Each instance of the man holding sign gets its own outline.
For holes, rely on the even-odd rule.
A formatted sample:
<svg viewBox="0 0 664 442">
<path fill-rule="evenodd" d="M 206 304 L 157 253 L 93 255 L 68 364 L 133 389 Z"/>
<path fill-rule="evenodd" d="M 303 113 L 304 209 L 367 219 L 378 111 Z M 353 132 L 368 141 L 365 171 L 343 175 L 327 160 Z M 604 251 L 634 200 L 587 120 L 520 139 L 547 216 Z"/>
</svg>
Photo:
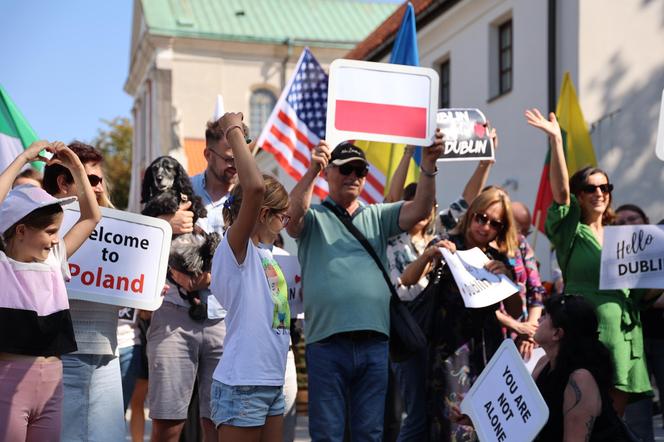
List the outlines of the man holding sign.
<svg viewBox="0 0 664 442">
<path fill-rule="evenodd" d="M 383 417 L 388 371 L 389 309 L 390 292 L 376 263 L 331 210 L 322 205 L 310 206 L 315 179 L 322 170 L 331 191 L 325 201 L 351 220 L 369 241 L 387 268 L 386 246 L 388 238 L 409 229 L 430 214 L 435 192 L 435 162 L 442 148 L 442 136 L 437 134 L 434 145 L 424 149 L 421 179 L 413 201 L 365 206 L 357 200 L 365 183 L 368 167 L 363 151 L 350 143 L 342 143 L 332 151 L 324 141 L 313 149 L 311 165 L 291 193 L 289 234 L 298 240 L 298 254 L 302 268 L 307 344 L 306 354 L 308 363 L 310 433 L 313 440 L 343 441 L 346 412 L 350 409 L 350 428 L 355 440 L 378 441 L 382 439 Z"/>
</svg>

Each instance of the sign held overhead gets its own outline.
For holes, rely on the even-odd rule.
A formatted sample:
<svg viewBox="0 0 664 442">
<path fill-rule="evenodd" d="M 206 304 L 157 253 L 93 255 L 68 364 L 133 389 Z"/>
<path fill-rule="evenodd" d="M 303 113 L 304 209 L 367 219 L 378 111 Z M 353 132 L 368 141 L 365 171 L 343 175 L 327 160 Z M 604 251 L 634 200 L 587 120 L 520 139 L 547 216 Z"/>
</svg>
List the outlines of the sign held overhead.
<svg viewBox="0 0 664 442">
<path fill-rule="evenodd" d="M 478 109 L 468 108 L 460 108 L 456 109 L 440 109 L 437 113 L 437 126 L 444 134 L 444 148 L 438 160 L 442 161 L 461 161 L 494 159 L 494 146 L 487 127 L 487 121 L 484 114 Z"/>
<path fill-rule="evenodd" d="M 425 146 L 432 144 L 436 126 L 436 115 L 438 91 L 438 75 L 433 69 L 391 64 L 339 59 L 331 63 L 328 90 L 326 137 L 332 148 L 342 141 L 353 140 L 377 141 Z"/>
</svg>

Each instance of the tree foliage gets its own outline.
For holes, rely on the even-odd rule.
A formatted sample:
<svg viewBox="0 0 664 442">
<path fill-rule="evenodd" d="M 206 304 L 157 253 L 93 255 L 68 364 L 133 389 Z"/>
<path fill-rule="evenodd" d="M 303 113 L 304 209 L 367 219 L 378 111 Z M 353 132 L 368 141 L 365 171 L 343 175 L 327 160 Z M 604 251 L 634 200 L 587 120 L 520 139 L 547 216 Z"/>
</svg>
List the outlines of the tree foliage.
<svg viewBox="0 0 664 442">
<path fill-rule="evenodd" d="M 106 127 L 100 128 L 92 144 L 100 150 L 101 150 L 104 156 L 104 172 L 109 188 L 111 200 L 118 209 L 125 209 L 128 204 L 128 199 L 131 176 L 133 128 L 130 119 L 123 117 L 117 117 L 112 120 L 102 120 Z"/>
</svg>

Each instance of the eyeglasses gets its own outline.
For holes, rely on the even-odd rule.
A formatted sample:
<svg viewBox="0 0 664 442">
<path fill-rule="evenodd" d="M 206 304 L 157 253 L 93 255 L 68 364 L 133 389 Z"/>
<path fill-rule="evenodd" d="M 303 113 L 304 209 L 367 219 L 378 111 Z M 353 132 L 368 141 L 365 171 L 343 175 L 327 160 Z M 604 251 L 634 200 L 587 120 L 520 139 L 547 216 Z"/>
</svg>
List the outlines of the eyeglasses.
<svg viewBox="0 0 664 442">
<path fill-rule="evenodd" d="M 290 220 L 290 216 L 283 213 L 275 213 L 274 216 L 278 219 L 279 219 L 283 227 L 285 228 L 288 224 Z"/>
<path fill-rule="evenodd" d="M 504 227 L 503 222 L 496 220 L 490 218 L 487 214 L 483 213 L 474 213 L 474 221 L 481 225 L 488 225 L 492 228 L 497 231 L 502 231 Z"/>
<path fill-rule="evenodd" d="M 606 184 L 596 185 L 590 184 L 586 184 L 580 188 L 582 192 L 591 194 L 596 192 L 596 189 L 600 188 L 600 191 L 604 194 L 612 192 L 613 188 L 614 188 L 612 184 Z"/>
<path fill-rule="evenodd" d="M 363 178 L 367 176 L 369 170 L 366 165 L 358 166 L 354 166 L 350 164 L 342 164 L 344 165 L 337 166 L 339 171 L 342 175 L 347 176 L 354 172 L 358 178 Z"/>
<path fill-rule="evenodd" d="M 235 161 L 234 157 L 228 157 L 212 149 L 208 148 L 208 150 L 226 162 L 227 166 L 234 167 L 234 161 Z"/>
<path fill-rule="evenodd" d="M 91 186 L 94 187 L 98 185 L 103 182 L 103 177 L 101 177 L 97 175 L 92 174 L 88 174 L 87 177 Z"/>
</svg>

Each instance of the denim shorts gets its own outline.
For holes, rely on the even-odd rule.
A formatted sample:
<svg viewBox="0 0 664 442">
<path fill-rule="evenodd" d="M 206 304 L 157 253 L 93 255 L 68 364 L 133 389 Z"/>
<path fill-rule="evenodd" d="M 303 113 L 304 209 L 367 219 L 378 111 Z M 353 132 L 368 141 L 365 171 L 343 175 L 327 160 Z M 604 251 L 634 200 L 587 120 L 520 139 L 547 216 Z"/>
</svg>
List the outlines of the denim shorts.
<svg viewBox="0 0 664 442">
<path fill-rule="evenodd" d="M 279 416 L 284 414 L 285 404 L 282 386 L 230 386 L 213 379 L 211 390 L 211 419 L 218 428 L 221 424 L 239 427 L 255 427 L 264 425 L 268 416 Z"/>
</svg>

